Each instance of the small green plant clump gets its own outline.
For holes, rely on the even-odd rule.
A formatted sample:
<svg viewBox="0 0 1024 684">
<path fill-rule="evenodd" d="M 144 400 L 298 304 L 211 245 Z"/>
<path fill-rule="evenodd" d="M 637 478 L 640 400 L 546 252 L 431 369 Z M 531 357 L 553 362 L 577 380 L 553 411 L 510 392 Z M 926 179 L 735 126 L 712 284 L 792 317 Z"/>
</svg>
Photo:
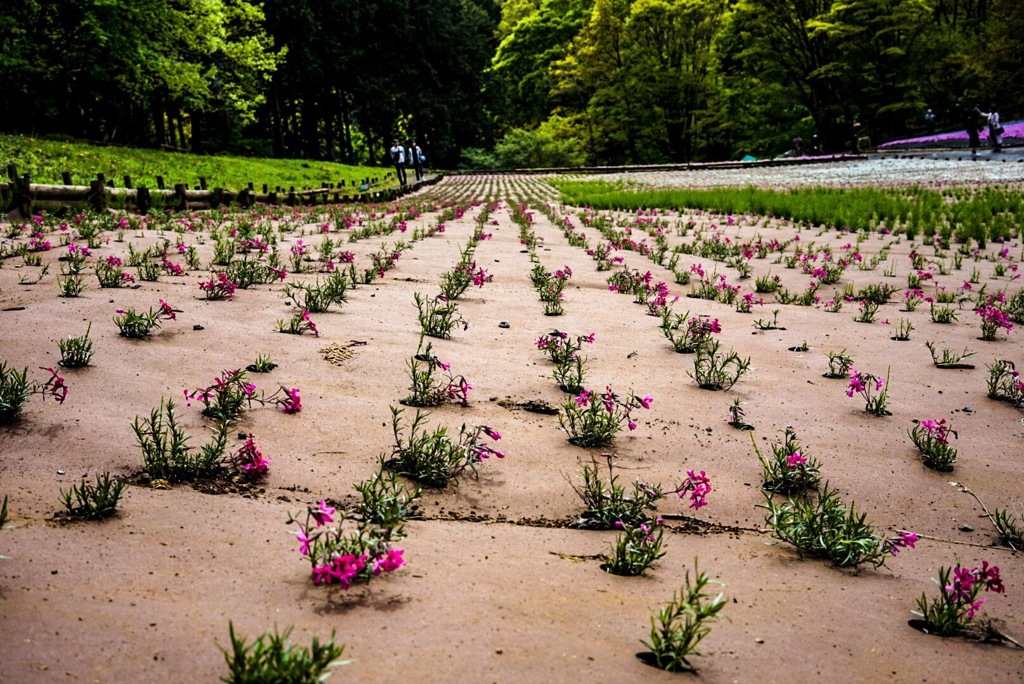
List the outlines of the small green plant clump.
<svg viewBox="0 0 1024 684">
<path fill-rule="evenodd" d="M 289 319 L 277 321 L 278 331 L 287 334 L 301 335 L 306 332 L 312 332 L 315 337 L 319 337 L 319 330 L 315 323 L 310 317 L 310 312 L 307 310 L 301 310 Z"/>
<path fill-rule="evenodd" d="M 700 643 L 711 631 L 709 624 L 715 620 L 728 603 L 722 591 L 714 594 L 706 590 L 711 581 L 707 574 L 698 571 L 696 559 L 694 569 L 695 581 L 691 581 L 690 571 L 686 572 L 683 586 L 671 602 L 651 616 L 650 640 L 641 642 L 650 649 L 649 662 L 656 667 L 670 672 L 695 672 L 696 668 L 688 658 L 693 655 L 701 655 L 697 648 Z"/>
<path fill-rule="evenodd" d="M 293 627 L 286 628 L 283 632 L 263 633 L 251 642 L 235 633 L 233 623 L 229 622 L 231 650 L 222 649 L 229 672 L 221 681 L 231 684 L 314 684 L 325 681 L 331 674 L 330 669 L 347 663 L 339 660 L 344 651 L 344 646 L 334 644 L 334 632 L 329 640 L 323 644 L 314 636 L 308 649 L 292 643 L 289 639 Z"/>
<path fill-rule="evenodd" d="M 149 336 L 153 330 L 161 327 L 160 320 L 176 320 L 176 312 L 170 305 L 163 300 L 159 300 L 159 306 L 155 311 L 151 308 L 145 313 L 140 314 L 133 309 L 117 309 L 117 314 L 114 318 L 114 323 L 118 327 L 121 336 L 131 339 L 139 339 Z"/>
<path fill-rule="evenodd" d="M 918 611 L 911 611 L 922 618 L 924 632 L 946 637 L 967 633 L 974 625 L 976 614 L 986 599 L 979 596 L 983 592 L 1005 593 L 1005 587 L 1000 576 L 999 568 L 984 561 L 981 567 L 968 568 L 961 566 L 958 559 L 954 568 L 940 567 L 939 577 L 935 580 L 940 590 L 940 596 L 931 600 L 924 592 L 917 602 Z"/>
<path fill-rule="evenodd" d="M 126 483 L 122 478 L 111 478 L 109 473 L 96 476 L 94 484 L 84 479 L 80 485 L 74 485 L 67 491 L 61 490 L 61 500 L 65 507 L 65 515 L 69 518 L 75 518 L 87 520 L 98 520 L 113 516 Z"/>
<path fill-rule="evenodd" d="M 954 439 L 959 436 L 943 418 L 939 420 L 920 420 L 908 433 L 911 439 L 919 451 L 925 466 L 939 471 L 952 471 L 957 458 L 957 450 L 950 446 L 949 440 L 950 434 Z"/>
<path fill-rule="evenodd" d="M 1015 521 L 1013 513 L 1004 508 L 1001 509 L 997 508 L 994 512 L 991 517 L 993 523 L 1000 535 L 1003 542 L 1016 550 L 1024 549 L 1024 516 L 1018 514 Z"/>
<path fill-rule="evenodd" d="M 456 376 L 450 371 L 450 365 L 441 361 L 433 352 L 432 343 L 428 342 L 424 348 L 424 337 L 422 333 L 416 354 L 406 362 L 411 375 L 410 396 L 400 402 L 405 405 L 416 407 L 427 407 L 436 406 L 449 402 L 457 402 L 464 406 L 468 405 L 468 393 L 473 387 L 462 375 Z"/>
<path fill-rule="evenodd" d="M 391 407 L 393 432 L 395 441 L 391 454 L 381 456 L 382 467 L 410 478 L 426 486 L 440 488 L 457 479 L 468 469 L 475 475 L 479 463 L 493 455 L 503 459 L 505 454 L 480 440 L 484 434 L 494 440 L 500 439 L 500 434 L 489 426 L 477 426 L 469 428 L 463 423 L 457 440 L 452 439 L 443 425 L 429 431 L 425 427 L 429 414 L 417 410 L 411 422 L 403 426 L 403 410 Z"/>
<path fill-rule="evenodd" d="M 768 511 L 766 521 L 778 539 L 794 546 L 801 558 L 805 555 L 827 559 L 838 567 L 856 567 L 863 563 L 870 563 L 876 567 L 882 567 L 890 555 L 894 555 L 903 547 L 913 548 L 918 536 L 904 530 L 899 537 L 889 539 L 876 536 L 872 525 L 866 521 L 866 514 L 856 514 L 854 504 L 847 505 L 834 489 L 830 489 L 827 482 L 818 495 L 809 497 L 789 497 L 779 505 L 775 503 L 770 492 L 765 492 L 766 503 L 760 507 Z"/>
<path fill-rule="evenodd" d="M 414 298 L 418 311 L 418 318 L 423 334 L 432 337 L 446 339 L 451 337 L 451 333 L 455 326 L 461 324 L 464 330 L 468 328 L 468 324 L 458 312 L 458 304 L 454 301 L 447 301 L 441 296 L 431 298 L 423 296 L 419 293 L 414 293 Z"/>
<path fill-rule="evenodd" d="M 250 364 L 247 368 L 248 371 L 256 373 L 269 373 L 277 367 L 277 364 L 272 361 L 270 356 L 266 354 L 259 354 L 254 363 Z"/>
<path fill-rule="evenodd" d="M 750 365 L 750 357 L 741 358 L 735 351 L 731 351 L 727 354 L 719 353 L 719 343 L 716 339 L 712 342 L 697 349 L 694 361 L 694 368 L 693 372 L 686 371 L 695 381 L 700 388 L 717 391 L 728 390 L 746 373 Z"/>
<path fill-rule="evenodd" d="M 925 346 L 929 349 L 933 363 L 936 367 L 945 368 L 974 368 L 973 364 L 966 363 L 963 361 L 976 353 L 971 351 L 965 347 L 963 351 L 959 353 L 947 348 L 942 348 L 941 353 L 937 355 L 935 343 L 931 341 L 926 341 Z"/>
<path fill-rule="evenodd" d="M 649 409 L 653 399 L 650 395 L 640 397 L 631 393 L 625 401 L 608 386 L 605 392 L 599 394 L 593 390 L 583 389 L 577 396 L 565 400 L 559 413 L 559 422 L 570 443 L 582 447 L 598 447 L 610 444 L 625 423 L 630 431 L 635 430 L 637 425 L 631 414 L 635 408 Z"/>
<path fill-rule="evenodd" d="M 53 397 L 57 403 L 63 403 L 68 394 L 69 390 L 62 377 L 52 368 L 43 369 L 51 374 L 44 382 L 29 379 L 27 366 L 19 370 L 13 367 L 8 367 L 5 361 L 0 361 L 0 424 L 11 422 L 17 419 L 29 397 L 33 394 L 39 394 Z"/>
<path fill-rule="evenodd" d="M 284 289 L 284 296 L 292 300 L 300 309 L 313 313 L 324 313 L 333 305 L 347 302 L 348 278 L 342 271 L 334 270 L 323 283 L 318 280 L 314 283 L 288 283 Z"/>
<path fill-rule="evenodd" d="M 623 576 L 639 576 L 658 559 L 665 555 L 662 546 L 664 530 L 660 520 L 642 522 L 635 525 L 628 525 L 620 521 L 614 526 L 621 531 L 612 547 L 612 553 L 601 566 L 607 573 Z"/>
<path fill-rule="evenodd" d="M 828 367 L 824 377 L 834 379 L 846 379 L 853 364 L 853 358 L 846 354 L 846 349 L 839 352 L 827 352 L 828 363 Z"/>
<path fill-rule="evenodd" d="M 374 525 L 391 530 L 393 536 L 399 537 L 403 536 L 403 526 L 415 503 L 421 497 L 422 489 L 416 488 L 410 491 L 402 484 L 397 473 L 381 469 L 368 480 L 355 484 L 355 488 L 359 493 L 362 499 L 356 506 L 358 515 L 364 523 Z"/>
<path fill-rule="evenodd" d="M 618 476 L 614 473 L 610 454 L 604 454 L 608 461 L 609 476 L 606 481 L 599 476 L 597 461 L 583 465 L 581 486 L 571 485 L 583 503 L 584 509 L 577 523 L 579 527 L 586 529 L 613 529 L 620 522 L 632 528 L 651 519 L 651 513 L 656 509 L 658 501 L 664 498 L 661 486 L 634 480 L 630 492 L 618 482 Z"/>
<path fill-rule="evenodd" d="M 87 366 L 93 357 L 94 351 L 89 335 L 91 328 L 91 321 L 84 335 L 64 337 L 58 341 L 58 346 L 61 353 L 60 365 L 67 368 L 78 368 Z"/>
<path fill-rule="evenodd" d="M 1016 407 L 1024 406 L 1024 382 L 1012 361 L 996 359 L 992 365 L 988 366 L 989 374 L 987 381 L 987 396 L 998 401 L 1005 401 Z"/>
<path fill-rule="evenodd" d="M 799 494 L 808 490 L 816 490 L 820 481 L 820 462 L 808 455 L 797 439 L 795 431 L 791 426 L 784 429 L 784 438 L 782 443 L 771 445 L 772 453 L 771 457 L 765 457 L 761 452 L 753 436 L 750 437 L 762 468 L 763 489 L 774 494 L 792 495 Z"/>
<path fill-rule="evenodd" d="M 197 454 L 189 444 L 190 436 L 177 424 L 174 401 L 162 399 L 160 406 L 152 411 L 149 418 L 136 417 L 132 426 L 143 455 L 144 471 L 152 480 L 163 480 L 173 483 L 211 476 L 219 473 L 224 463 L 228 432 L 228 421 L 220 422 L 212 440 L 201 447 Z"/>
</svg>

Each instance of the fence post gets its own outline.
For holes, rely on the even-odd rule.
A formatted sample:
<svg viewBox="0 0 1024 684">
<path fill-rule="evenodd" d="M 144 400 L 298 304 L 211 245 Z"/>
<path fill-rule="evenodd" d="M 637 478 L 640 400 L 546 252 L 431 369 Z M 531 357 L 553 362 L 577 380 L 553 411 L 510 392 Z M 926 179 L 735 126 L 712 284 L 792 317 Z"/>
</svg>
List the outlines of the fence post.
<svg viewBox="0 0 1024 684">
<path fill-rule="evenodd" d="M 124 183 L 124 187 L 127 189 L 132 189 L 132 181 L 130 176 L 128 175 L 124 175 L 123 178 Z"/>
<path fill-rule="evenodd" d="M 148 187 L 142 186 L 137 189 L 136 200 L 137 209 L 140 214 L 145 215 L 149 212 L 152 207 L 152 199 Z"/>
<path fill-rule="evenodd" d="M 17 166 L 13 163 L 7 164 L 7 173 L 9 178 L 12 183 L 16 182 L 18 177 L 17 174 Z"/>
<path fill-rule="evenodd" d="M 176 184 L 174 187 L 176 206 L 177 211 L 187 211 L 187 205 L 186 186 L 183 184 Z"/>
<path fill-rule="evenodd" d="M 163 176 L 157 174 L 156 179 L 157 186 L 159 190 L 163 190 L 165 189 L 165 185 Z"/>
<path fill-rule="evenodd" d="M 61 173 L 62 181 L 63 185 L 68 186 L 72 185 L 72 175 L 69 171 L 65 171 Z"/>
<path fill-rule="evenodd" d="M 90 181 L 90 190 L 87 198 L 91 208 L 98 213 L 106 210 L 106 192 L 105 181 L 100 178 L 96 180 Z"/>
<path fill-rule="evenodd" d="M 15 192 L 12 205 L 18 209 L 23 219 L 30 218 L 32 211 L 32 205 L 33 197 L 31 189 L 30 175 L 26 174 L 21 177 L 14 180 Z"/>
<path fill-rule="evenodd" d="M 200 189 L 204 191 L 207 190 L 207 181 L 205 177 L 200 177 L 199 179 Z"/>
</svg>

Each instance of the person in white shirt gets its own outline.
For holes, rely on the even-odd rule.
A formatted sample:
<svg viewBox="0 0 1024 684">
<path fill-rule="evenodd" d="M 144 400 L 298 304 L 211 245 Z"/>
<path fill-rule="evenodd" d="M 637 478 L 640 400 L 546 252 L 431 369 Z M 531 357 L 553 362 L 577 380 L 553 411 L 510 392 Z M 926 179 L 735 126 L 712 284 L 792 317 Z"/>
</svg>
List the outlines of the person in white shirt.
<svg viewBox="0 0 1024 684">
<path fill-rule="evenodd" d="M 990 141 L 994 152 L 1001 152 L 1002 146 L 1002 138 L 1003 128 L 1000 124 L 1000 119 L 999 114 L 994 107 L 990 107 L 991 111 L 981 115 L 986 117 Z"/>
<path fill-rule="evenodd" d="M 423 162 L 425 161 L 425 157 L 422 152 L 422 150 L 413 138 L 408 149 L 410 164 L 415 171 L 416 182 L 423 180 L 424 174 Z"/>
<path fill-rule="evenodd" d="M 398 139 L 394 139 L 392 146 L 389 151 L 392 161 L 395 166 L 396 175 L 401 185 L 406 185 L 405 160 L 406 160 L 404 147 L 400 145 Z"/>
</svg>

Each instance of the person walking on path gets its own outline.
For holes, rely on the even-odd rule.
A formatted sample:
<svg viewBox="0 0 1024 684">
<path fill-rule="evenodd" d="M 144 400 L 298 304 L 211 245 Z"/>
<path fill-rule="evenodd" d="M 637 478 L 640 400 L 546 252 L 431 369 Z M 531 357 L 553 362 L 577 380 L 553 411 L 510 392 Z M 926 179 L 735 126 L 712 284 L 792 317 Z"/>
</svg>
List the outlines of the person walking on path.
<svg viewBox="0 0 1024 684">
<path fill-rule="evenodd" d="M 410 162 L 415 171 L 415 177 L 417 182 L 423 180 L 424 174 L 423 163 L 425 159 L 421 149 L 417 144 L 415 139 L 413 139 L 410 144 L 408 150 L 410 158 Z"/>
<path fill-rule="evenodd" d="M 927 127 L 928 135 L 934 135 L 936 128 L 936 118 L 933 110 L 929 108 L 924 115 L 924 119 Z"/>
<path fill-rule="evenodd" d="M 968 137 L 972 155 L 972 159 L 976 158 L 977 153 L 977 149 L 980 145 L 979 126 L 979 121 L 980 111 L 976 106 L 974 109 L 968 112 L 966 123 L 966 130 Z"/>
<path fill-rule="evenodd" d="M 399 143 L 397 137 L 393 142 L 392 146 L 389 151 L 392 162 L 395 167 L 396 175 L 401 185 L 405 186 L 407 182 L 405 170 L 405 149 Z"/>
<path fill-rule="evenodd" d="M 999 114 L 994 107 L 990 107 L 990 113 L 980 113 L 986 117 L 990 143 L 991 143 L 993 152 L 1002 152 L 1002 138 L 1003 128 L 1000 123 L 1000 119 Z"/>
</svg>

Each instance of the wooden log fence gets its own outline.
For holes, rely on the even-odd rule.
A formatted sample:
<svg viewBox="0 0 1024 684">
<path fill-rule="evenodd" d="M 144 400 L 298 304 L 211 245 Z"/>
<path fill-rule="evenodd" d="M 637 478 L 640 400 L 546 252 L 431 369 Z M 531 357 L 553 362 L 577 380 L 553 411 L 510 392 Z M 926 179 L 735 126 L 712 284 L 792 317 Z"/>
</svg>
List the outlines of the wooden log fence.
<svg viewBox="0 0 1024 684">
<path fill-rule="evenodd" d="M 438 174 L 424 180 L 399 187 L 373 189 L 379 179 L 365 179 L 360 183 L 346 187 L 344 181 L 338 184 L 324 184 L 321 188 L 303 189 L 262 186 L 262 192 L 257 191 L 253 183 L 239 191 L 216 187 L 209 190 L 206 178 L 200 178 L 199 189 L 190 189 L 186 184 L 175 184 L 173 189 L 165 188 L 164 177 L 156 176 L 157 188 L 135 186 L 130 176 L 123 176 L 123 187 L 117 187 L 100 174 L 87 185 L 72 185 L 71 173 L 62 173 L 63 185 L 33 184 L 29 175 L 18 175 L 15 166 L 9 165 L 7 169 L 9 181 L 0 183 L 0 196 L 9 197 L 6 212 L 17 211 L 24 219 L 42 210 L 53 211 L 86 208 L 101 211 L 111 208 L 122 208 L 145 215 L 155 208 L 176 211 L 208 210 L 231 206 L 251 207 L 258 203 L 273 205 L 308 206 L 336 204 L 389 202 L 413 191 L 440 181 L 444 175 Z"/>
</svg>

